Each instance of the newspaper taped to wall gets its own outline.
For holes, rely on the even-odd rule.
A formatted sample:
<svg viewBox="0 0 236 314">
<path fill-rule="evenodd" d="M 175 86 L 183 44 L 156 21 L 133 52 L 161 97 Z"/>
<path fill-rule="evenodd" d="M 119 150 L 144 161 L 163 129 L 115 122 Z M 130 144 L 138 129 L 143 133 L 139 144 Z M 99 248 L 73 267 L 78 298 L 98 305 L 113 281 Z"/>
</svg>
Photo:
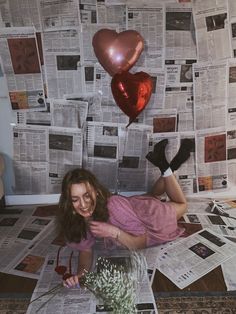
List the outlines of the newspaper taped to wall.
<svg viewBox="0 0 236 314">
<path fill-rule="evenodd" d="M 16 28 L 10 27 L 12 28 L 1 28 L 0 35 L 0 55 L 4 61 L 3 66 L 3 71 L 5 72 L 12 110 L 41 110 L 46 109 L 46 105 L 44 92 L 43 79 L 39 55 L 35 29 L 31 27 L 26 27 Z"/>
</svg>

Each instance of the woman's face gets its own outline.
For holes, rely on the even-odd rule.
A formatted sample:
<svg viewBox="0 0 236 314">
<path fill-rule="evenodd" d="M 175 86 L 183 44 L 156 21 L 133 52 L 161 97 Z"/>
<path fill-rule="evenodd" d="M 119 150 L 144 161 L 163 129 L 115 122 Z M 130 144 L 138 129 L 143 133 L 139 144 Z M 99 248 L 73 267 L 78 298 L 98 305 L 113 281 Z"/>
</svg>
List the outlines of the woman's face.
<svg viewBox="0 0 236 314">
<path fill-rule="evenodd" d="M 87 183 L 81 182 L 83 183 L 76 184 L 72 184 L 71 189 L 71 199 L 74 209 L 77 213 L 85 218 L 85 219 L 91 217 L 92 213 L 93 213 L 96 206 L 96 196 L 97 194 L 95 189 L 88 183 Z"/>
</svg>

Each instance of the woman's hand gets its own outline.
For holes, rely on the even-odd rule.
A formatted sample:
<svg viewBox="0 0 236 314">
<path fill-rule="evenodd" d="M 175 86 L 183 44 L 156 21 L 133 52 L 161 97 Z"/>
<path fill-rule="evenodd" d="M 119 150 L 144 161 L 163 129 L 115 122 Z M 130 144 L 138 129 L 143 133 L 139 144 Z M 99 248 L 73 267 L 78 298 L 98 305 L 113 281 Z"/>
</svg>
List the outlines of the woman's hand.
<svg viewBox="0 0 236 314">
<path fill-rule="evenodd" d="M 76 275 L 72 275 L 72 276 L 63 281 L 63 286 L 69 288 L 73 288 L 78 287 L 78 288 L 80 287 L 79 282 L 79 278 L 82 276 Z"/>
<path fill-rule="evenodd" d="M 91 233 L 95 236 L 98 237 L 102 237 L 106 238 L 109 237 L 113 238 L 117 238 L 120 233 L 120 229 L 117 227 L 113 225 L 108 223 L 95 221 L 91 221 L 89 224 Z"/>
</svg>

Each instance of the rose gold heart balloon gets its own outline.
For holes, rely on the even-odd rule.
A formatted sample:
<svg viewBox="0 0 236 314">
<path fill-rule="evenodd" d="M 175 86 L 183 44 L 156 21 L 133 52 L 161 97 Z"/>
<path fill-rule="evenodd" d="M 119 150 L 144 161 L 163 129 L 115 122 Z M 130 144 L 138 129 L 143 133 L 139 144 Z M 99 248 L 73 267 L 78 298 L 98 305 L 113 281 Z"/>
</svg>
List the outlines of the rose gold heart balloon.
<svg viewBox="0 0 236 314">
<path fill-rule="evenodd" d="M 108 29 L 102 29 L 95 33 L 92 42 L 95 54 L 98 60 L 105 70 L 112 76 L 123 71 L 128 71 L 135 63 L 138 59 L 143 49 L 144 45 L 144 41 L 141 35 L 137 31 L 133 30 L 129 30 L 118 33 L 116 31 Z"/>
<path fill-rule="evenodd" d="M 144 72 L 140 72 L 133 74 L 126 72 L 122 72 L 122 73 L 114 75 L 111 82 L 111 87 L 113 96 L 117 104 L 120 108 L 130 119 L 129 126 L 141 112 L 145 108 L 149 101 L 152 93 L 153 84 L 151 76 Z"/>
</svg>

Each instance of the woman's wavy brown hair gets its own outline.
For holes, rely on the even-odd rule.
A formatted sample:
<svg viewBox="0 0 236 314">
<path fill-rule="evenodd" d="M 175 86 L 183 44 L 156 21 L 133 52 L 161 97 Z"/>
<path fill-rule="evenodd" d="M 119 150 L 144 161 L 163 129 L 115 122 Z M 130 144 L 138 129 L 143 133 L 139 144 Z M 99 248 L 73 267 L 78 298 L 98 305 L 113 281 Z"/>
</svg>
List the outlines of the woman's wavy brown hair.
<svg viewBox="0 0 236 314">
<path fill-rule="evenodd" d="M 94 175 L 89 171 L 85 169 L 81 168 L 77 168 L 68 172 L 64 177 L 62 183 L 61 193 L 59 203 L 59 209 L 58 220 L 60 231 L 64 237 L 67 242 L 79 242 L 83 239 L 87 239 L 87 225 L 85 219 L 80 215 L 74 212 L 74 209 L 71 198 L 71 186 L 74 184 L 84 183 L 88 185 L 93 187 L 97 193 L 96 204 L 95 210 L 92 215 L 93 220 L 102 221 L 107 221 L 109 216 L 107 206 L 107 200 L 111 193 L 103 186 L 100 183 Z"/>
</svg>

